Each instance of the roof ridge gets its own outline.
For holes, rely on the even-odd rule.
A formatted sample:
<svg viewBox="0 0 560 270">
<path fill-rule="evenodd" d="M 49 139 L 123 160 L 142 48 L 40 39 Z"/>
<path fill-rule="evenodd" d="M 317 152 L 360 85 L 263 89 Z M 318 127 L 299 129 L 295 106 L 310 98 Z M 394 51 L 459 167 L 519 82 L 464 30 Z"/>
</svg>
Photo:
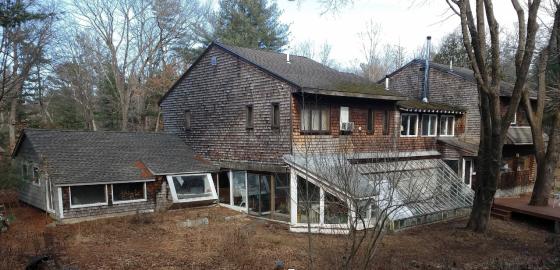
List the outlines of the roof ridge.
<svg viewBox="0 0 560 270">
<path fill-rule="evenodd" d="M 98 130 L 94 131 L 90 130 L 82 130 L 62 129 L 58 129 L 38 128 L 25 128 L 22 130 L 27 131 L 40 131 L 57 132 L 61 132 L 76 133 L 80 132 L 85 133 L 113 133 L 134 134 L 148 134 L 169 135 L 175 135 L 168 133 L 164 132 L 160 132 L 138 131 L 128 131 L 106 130 Z"/>
</svg>

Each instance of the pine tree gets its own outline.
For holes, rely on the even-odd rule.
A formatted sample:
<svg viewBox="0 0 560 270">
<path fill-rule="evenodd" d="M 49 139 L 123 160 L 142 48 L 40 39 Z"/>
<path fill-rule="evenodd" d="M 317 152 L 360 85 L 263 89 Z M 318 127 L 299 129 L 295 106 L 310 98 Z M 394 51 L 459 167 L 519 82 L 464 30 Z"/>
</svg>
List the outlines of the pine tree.
<svg viewBox="0 0 560 270">
<path fill-rule="evenodd" d="M 258 48 L 275 51 L 282 51 L 283 47 L 288 43 L 289 28 L 287 24 L 282 24 L 279 20 L 281 13 L 275 3 L 269 4 L 267 0 L 220 0 L 220 10 L 214 26 L 215 30 L 214 34 L 214 38 L 221 42 L 232 45 L 251 48 Z"/>
</svg>

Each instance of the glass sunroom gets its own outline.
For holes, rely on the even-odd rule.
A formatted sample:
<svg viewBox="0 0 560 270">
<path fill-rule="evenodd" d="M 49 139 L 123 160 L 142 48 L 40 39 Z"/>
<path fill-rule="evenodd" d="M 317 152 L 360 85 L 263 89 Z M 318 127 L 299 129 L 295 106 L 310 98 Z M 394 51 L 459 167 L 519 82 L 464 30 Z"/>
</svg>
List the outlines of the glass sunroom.
<svg viewBox="0 0 560 270">
<path fill-rule="evenodd" d="M 305 155 L 284 155 L 284 161 L 290 165 L 291 198 L 293 202 L 290 214 L 290 230 L 295 232 L 342 233 L 347 233 L 349 228 L 362 229 L 383 225 L 391 229 L 396 230 L 412 226 L 434 222 L 468 214 L 474 195 L 473 191 L 440 159 L 431 157 L 417 158 L 404 157 L 403 154 L 391 155 L 364 154 L 354 155 L 320 154 L 303 156 Z"/>
<path fill-rule="evenodd" d="M 288 222 L 290 218 L 289 214 L 291 202 L 290 197 L 290 187 L 288 174 L 284 173 L 260 172 L 252 171 L 226 170 L 214 175 L 214 180 L 217 187 L 219 200 L 221 205 L 255 216 L 266 218 L 274 220 Z"/>
</svg>

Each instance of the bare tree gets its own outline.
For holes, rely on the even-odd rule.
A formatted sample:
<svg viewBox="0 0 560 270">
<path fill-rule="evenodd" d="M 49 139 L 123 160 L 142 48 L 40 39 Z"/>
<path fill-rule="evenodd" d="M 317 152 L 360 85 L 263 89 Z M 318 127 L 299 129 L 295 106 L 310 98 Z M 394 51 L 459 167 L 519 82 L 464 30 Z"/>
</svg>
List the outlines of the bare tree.
<svg viewBox="0 0 560 270">
<path fill-rule="evenodd" d="M 354 141 L 350 138 L 341 139 L 338 144 L 328 146 L 314 143 L 312 139 L 301 149 L 296 149 L 296 153 L 290 162 L 301 165 L 306 177 L 298 180 L 297 202 L 299 223 L 307 223 L 309 233 L 313 232 L 339 234 L 345 234 L 343 246 L 325 247 L 337 254 L 332 263 L 334 268 L 349 269 L 369 269 L 374 262 L 377 249 L 388 230 L 404 227 L 410 222 L 420 219 L 430 222 L 441 219 L 443 213 L 449 213 L 449 217 L 467 213 L 474 195 L 468 186 L 464 185 L 454 172 L 439 159 L 431 159 L 415 160 L 397 148 L 396 136 L 383 152 L 364 151 L 360 149 L 364 141 Z"/>
<path fill-rule="evenodd" d="M 547 46 L 541 51 L 538 63 L 537 80 L 537 87 L 538 91 L 536 105 L 534 107 L 529 93 L 526 89 L 523 94 L 523 103 L 532 132 L 533 144 L 537 165 L 537 174 L 530 202 L 530 205 L 547 206 L 554 182 L 554 175 L 555 171 L 558 167 L 560 159 L 560 111 L 558 101 L 560 95 L 559 84 L 560 75 L 552 67 L 549 71 L 549 66 L 557 66 L 560 53 L 559 41 L 560 37 L 560 11 L 558 2 L 554 1 L 555 10 L 554 15 L 554 20 Z M 544 129 L 545 119 L 545 110 L 548 108 L 551 119 L 551 126 L 548 132 L 549 139 L 548 144 L 545 141 L 545 133 Z M 548 88 L 547 75 L 549 80 L 553 83 L 553 87 Z M 547 98 L 547 94 L 551 99 Z M 547 107 L 547 99 L 549 103 Z"/>
<path fill-rule="evenodd" d="M 536 0 L 529 3 L 527 15 L 524 9 L 517 0 L 512 0 L 512 4 L 517 13 L 518 41 L 515 60 L 516 78 L 511 98 L 507 112 L 503 116 L 500 95 L 502 65 L 500 59 L 500 29 L 494 13 L 494 7 L 491 0 L 476 0 L 472 6 L 470 0 L 445 0 L 450 8 L 460 17 L 463 42 L 470 60 L 478 88 L 481 117 L 481 132 L 479 148 L 477 175 L 478 182 L 475 188 L 476 195 L 471 214 L 467 227 L 477 232 L 483 232 L 487 230 L 491 207 L 501 173 L 502 151 L 507 131 L 516 112 L 526 84 L 535 46 L 535 38 L 538 30 L 537 15 L 541 1 Z M 487 30 L 489 30 L 490 44 L 487 48 Z M 490 57 L 486 57 L 488 48 L 490 52 Z"/>
<path fill-rule="evenodd" d="M 379 56 L 379 50 L 381 46 L 381 26 L 377 23 L 371 20 L 366 23 L 366 27 L 364 31 L 358 33 L 358 37 L 360 38 L 361 42 L 361 48 L 363 56 L 363 61 L 360 66 L 363 76 L 373 81 L 379 80 L 386 74 L 387 70 Z"/>
<path fill-rule="evenodd" d="M 2 33 L 0 44 L 0 72 L 2 77 L 0 84 L 0 102 L 4 102 L 4 98 L 8 98 L 9 110 L 8 122 L 9 132 L 9 146 L 11 150 L 16 142 L 16 135 L 18 123 L 17 114 L 17 110 L 22 100 L 24 85 L 28 79 L 32 71 L 33 67 L 41 63 L 44 58 L 44 49 L 46 45 L 50 40 L 52 36 L 51 27 L 55 19 L 54 12 L 47 6 L 42 6 L 32 1 L 17 1 L 13 2 L 6 2 L 2 7 L 4 13 L 10 16 L 3 17 L 1 21 Z"/>
<path fill-rule="evenodd" d="M 153 67 L 160 67 L 168 62 L 170 56 L 168 52 L 189 34 L 192 26 L 200 16 L 197 12 L 198 3 L 189 1 L 184 3 L 177 0 L 139 1 L 128 0 L 88 2 L 74 0 L 73 5 L 77 14 L 76 21 L 80 22 L 82 27 L 93 32 L 95 38 L 99 42 L 95 53 L 100 57 L 108 57 L 107 61 L 100 59 L 99 63 L 109 63 L 104 76 L 111 82 L 114 77 L 114 87 L 117 91 L 121 117 L 121 130 L 127 130 L 130 117 L 131 104 L 135 103 L 137 111 L 135 117 L 141 114 L 145 104 L 146 94 L 145 83 Z"/>
</svg>

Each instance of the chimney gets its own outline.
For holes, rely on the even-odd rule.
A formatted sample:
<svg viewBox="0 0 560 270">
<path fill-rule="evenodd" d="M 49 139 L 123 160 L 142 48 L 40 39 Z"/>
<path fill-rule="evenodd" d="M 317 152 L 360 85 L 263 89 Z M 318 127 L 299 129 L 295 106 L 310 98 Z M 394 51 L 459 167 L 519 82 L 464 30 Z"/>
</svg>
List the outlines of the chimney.
<svg viewBox="0 0 560 270">
<path fill-rule="evenodd" d="M 387 90 L 388 92 L 389 88 L 389 78 L 387 75 L 385 78 L 385 90 Z"/>
<path fill-rule="evenodd" d="M 449 66 L 450 71 L 453 71 L 453 61 L 451 58 Z"/>
<path fill-rule="evenodd" d="M 290 64 L 290 54 L 288 51 L 286 54 L 286 63 L 289 64 Z"/>
<path fill-rule="evenodd" d="M 424 72 L 424 81 L 422 95 L 422 101 L 427 103 L 428 102 L 429 92 L 429 64 L 430 58 L 431 40 L 431 36 L 427 36 L 426 47 L 425 63 Z"/>
</svg>

